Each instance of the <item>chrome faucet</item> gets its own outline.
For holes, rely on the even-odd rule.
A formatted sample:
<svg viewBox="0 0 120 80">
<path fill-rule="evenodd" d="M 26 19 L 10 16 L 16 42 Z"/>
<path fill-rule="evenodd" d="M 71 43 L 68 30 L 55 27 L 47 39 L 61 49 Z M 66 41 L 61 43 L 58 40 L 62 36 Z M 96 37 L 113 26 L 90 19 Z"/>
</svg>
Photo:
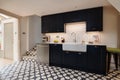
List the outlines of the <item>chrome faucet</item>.
<svg viewBox="0 0 120 80">
<path fill-rule="evenodd" d="M 74 32 L 72 32 L 71 35 L 74 36 L 73 42 L 77 43 L 75 42 L 77 42 L 76 37 L 76 33 Z"/>
</svg>

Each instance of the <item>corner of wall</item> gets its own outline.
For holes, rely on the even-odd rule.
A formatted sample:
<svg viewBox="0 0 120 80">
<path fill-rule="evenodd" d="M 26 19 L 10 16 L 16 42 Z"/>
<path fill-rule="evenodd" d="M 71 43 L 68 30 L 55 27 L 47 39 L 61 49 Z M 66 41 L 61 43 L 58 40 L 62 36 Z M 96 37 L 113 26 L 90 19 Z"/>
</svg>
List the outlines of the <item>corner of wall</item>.
<svg viewBox="0 0 120 80">
<path fill-rule="evenodd" d="M 118 19 L 118 48 L 120 48 L 120 14 L 119 12 Z"/>
<path fill-rule="evenodd" d="M 103 14 L 103 26 L 102 39 L 102 43 L 104 43 L 108 45 L 110 47 L 117 47 L 118 45 L 118 12 L 114 7 L 110 6 L 104 6 L 103 11 L 104 9 Z"/>
</svg>

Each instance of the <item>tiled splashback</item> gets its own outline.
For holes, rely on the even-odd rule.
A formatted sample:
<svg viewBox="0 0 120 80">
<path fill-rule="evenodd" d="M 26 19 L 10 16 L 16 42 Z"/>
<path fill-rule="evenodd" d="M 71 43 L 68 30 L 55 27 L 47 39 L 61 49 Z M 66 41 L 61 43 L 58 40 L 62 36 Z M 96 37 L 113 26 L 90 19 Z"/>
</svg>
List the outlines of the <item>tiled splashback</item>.
<svg viewBox="0 0 120 80">
<path fill-rule="evenodd" d="M 60 43 L 61 41 L 61 37 L 65 38 L 65 42 L 67 38 L 67 35 L 64 33 L 48 33 L 45 35 L 50 36 L 50 42 L 54 42 L 54 41 L 58 35 L 60 37 L 57 38 Z"/>
<path fill-rule="evenodd" d="M 99 42 L 100 42 L 100 38 L 101 38 L 100 32 L 86 32 L 86 23 L 84 22 L 78 22 L 74 23 L 69 23 L 65 24 L 65 26 L 66 32 L 64 33 L 48 33 L 44 35 L 50 36 L 50 42 L 53 42 L 56 38 L 57 36 L 58 41 L 61 42 L 61 37 L 65 38 L 65 42 L 74 42 L 76 39 L 76 42 L 81 43 L 83 41 L 87 42 L 85 43 L 91 42 L 95 42 L 97 40 Z"/>
</svg>

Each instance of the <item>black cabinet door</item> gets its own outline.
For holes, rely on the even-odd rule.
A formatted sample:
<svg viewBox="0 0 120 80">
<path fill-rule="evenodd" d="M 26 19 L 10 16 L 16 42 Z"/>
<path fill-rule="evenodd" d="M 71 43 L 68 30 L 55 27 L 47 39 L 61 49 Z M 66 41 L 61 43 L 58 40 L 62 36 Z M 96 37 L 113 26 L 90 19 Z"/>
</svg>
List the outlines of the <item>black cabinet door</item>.
<svg viewBox="0 0 120 80">
<path fill-rule="evenodd" d="M 54 15 L 54 24 L 55 22 L 54 26 L 56 27 L 56 30 L 53 32 L 64 32 L 64 25 L 63 18 L 63 14 L 58 14 Z"/>
<path fill-rule="evenodd" d="M 63 15 L 61 14 L 56 14 L 54 15 L 43 16 L 42 19 L 42 33 L 49 33 L 60 32 L 64 32 L 64 26 L 63 19 Z"/>
<path fill-rule="evenodd" d="M 78 20 L 77 16 L 78 18 L 78 13 L 74 12 L 67 12 L 69 13 L 65 13 L 64 16 L 64 23 L 66 23 L 77 22 Z"/>
<path fill-rule="evenodd" d="M 51 25 L 52 19 L 51 21 L 51 16 L 44 16 L 40 19 L 42 19 L 42 33 L 46 33 L 50 31 L 51 32 L 52 28 L 51 30 L 52 26 L 52 23 Z"/>
<path fill-rule="evenodd" d="M 86 70 L 87 68 L 87 53 L 86 52 L 82 53 L 84 52 L 79 52 L 78 55 L 77 65 L 79 70 L 88 71 Z"/>
<path fill-rule="evenodd" d="M 65 51 L 63 57 L 63 62 L 62 62 L 64 67 L 66 67 L 75 69 L 84 70 L 85 71 L 87 67 L 87 57 L 86 53 L 76 52 L 71 52 Z"/>
<path fill-rule="evenodd" d="M 87 10 L 87 27 L 86 31 L 102 31 L 103 29 L 103 8 L 101 7 L 98 8 L 90 9 Z"/>
<path fill-rule="evenodd" d="M 64 23 L 78 22 L 81 22 L 86 21 L 87 16 L 86 15 L 86 11 L 84 10 L 79 10 L 81 11 L 76 11 L 65 13 L 64 14 L 63 20 L 64 18 Z"/>
<path fill-rule="evenodd" d="M 88 45 L 87 48 L 87 53 L 88 51 L 87 56 L 87 70 L 91 72 L 99 73 L 104 74 L 106 73 L 106 47 L 104 46 L 96 46 Z"/>
<path fill-rule="evenodd" d="M 50 63 L 49 61 L 50 65 L 55 66 L 61 66 L 62 64 L 62 45 L 54 44 L 50 44 L 49 47 L 49 57 L 50 55 L 49 59 Z"/>
<path fill-rule="evenodd" d="M 78 52 L 72 52 L 64 51 L 63 54 L 63 58 L 62 63 L 63 67 L 71 68 L 76 69 L 77 69 L 78 56 L 80 56 L 76 53 Z"/>
</svg>

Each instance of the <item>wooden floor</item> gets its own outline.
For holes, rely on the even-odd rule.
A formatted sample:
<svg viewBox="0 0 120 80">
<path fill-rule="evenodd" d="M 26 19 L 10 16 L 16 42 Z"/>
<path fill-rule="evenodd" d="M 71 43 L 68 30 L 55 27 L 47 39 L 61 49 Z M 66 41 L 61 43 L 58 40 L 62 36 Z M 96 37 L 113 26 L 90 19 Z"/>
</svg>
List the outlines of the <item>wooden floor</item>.
<svg viewBox="0 0 120 80">
<path fill-rule="evenodd" d="M 13 63 L 13 60 L 8 59 L 0 58 L 0 68 L 4 67 L 5 66 Z"/>
</svg>

